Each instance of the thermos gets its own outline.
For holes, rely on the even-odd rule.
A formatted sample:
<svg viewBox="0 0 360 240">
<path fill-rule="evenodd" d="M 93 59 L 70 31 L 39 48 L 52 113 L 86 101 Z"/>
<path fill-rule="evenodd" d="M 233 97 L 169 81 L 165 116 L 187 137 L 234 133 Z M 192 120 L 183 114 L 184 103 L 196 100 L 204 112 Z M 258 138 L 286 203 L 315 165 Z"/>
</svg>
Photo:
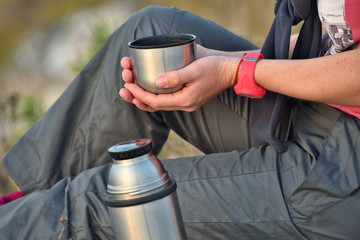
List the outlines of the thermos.
<svg viewBox="0 0 360 240">
<path fill-rule="evenodd" d="M 134 240 L 159 240 L 186 239 L 186 236 L 176 191 L 176 182 L 171 179 L 161 163 L 151 152 L 152 144 L 150 139 L 138 139 L 120 143 L 109 148 L 108 151 L 112 158 L 113 162 L 108 177 L 107 194 L 105 200 L 108 207 L 116 239 Z"/>
</svg>

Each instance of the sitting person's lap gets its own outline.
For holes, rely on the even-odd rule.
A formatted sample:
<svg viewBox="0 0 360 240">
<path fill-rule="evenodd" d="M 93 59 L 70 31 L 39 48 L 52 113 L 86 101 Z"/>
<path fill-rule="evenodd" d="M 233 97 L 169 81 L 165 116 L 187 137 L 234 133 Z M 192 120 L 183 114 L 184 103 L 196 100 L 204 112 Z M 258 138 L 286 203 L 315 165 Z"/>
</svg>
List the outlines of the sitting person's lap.
<svg viewBox="0 0 360 240">
<path fill-rule="evenodd" d="M 168 112 L 146 113 L 125 102 L 119 97 L 118 92 L 122 85 L 120 63 L 121 57 L 128 55 L 127 43 L 135 38 L 156 34 L 186 32 L 195 34 L 199 43 L 210 48 L 225 50 L 248 50 L 256 48 L 251 43 L 213 23 L 187 12 L 172 8 L 149 7 L 135 14 L 114 33 L 42 119 L 11 149 L 4 159 L 4 163 L 20 188 L 28 194 L 23 198 L 0 208 L 0 214 L 7 217 L 0 220 L 0 228 L 13 233 L 19 228 L 24 229 L 21 234 L 36 237 L 36 229 L 47 228 L 49 235 L 58 236 L 65 225 L 64 237 L 91 238 L 95 235 L 101 238 L 113 238 L 113 233 L 104 199 L 110 158 L 106 148 L 119 142 L 138 138 L 150 138 L 154 144 L 154 154 L 159 153 L 171 129 L 207 154 L 203 156 L 163 160 L 163 164 L 178 184 L 178 194 L 185 224 L 189 238 L 202 239 L 209 237 L 228 239 L 247 238 L 302 238 L 301 229 L 294 225 L 293 215 L 302 227 L 298 212 L 299 187 L 316 166 L 318 157 L 327 149 L 323 149 L 333 127 L 346 124 L 352 129 L 351 133 L 344 133 L 348 140 L 340 146 L 354 143 L 355 136 L 359 134 L 358 122 L 345 116 L 338 121 L 340 113 L 330 107 L 320 104 L 303 104 L 293 114 L 293 120 L 304 123 L 298 128 L 290 128 L 290 119 L 285 120 L 282 127 L 292 132 L 282 138 L 291 137 L 287 151 L 280 154 L 270 146 L 254 146 L 249 127 L 249 100 L 238 96 L 230 89 L 224 92 L 195 112 Z M 344 146 L 342 155 L 350 154 Z M 29 217 L 31 221 L 20 221 L 24 217 Z M 64 224 L 58 221 L 60 217 L 66 219 Z M 311 221 L 312 215 L 305 219 Z"/>
</svg>

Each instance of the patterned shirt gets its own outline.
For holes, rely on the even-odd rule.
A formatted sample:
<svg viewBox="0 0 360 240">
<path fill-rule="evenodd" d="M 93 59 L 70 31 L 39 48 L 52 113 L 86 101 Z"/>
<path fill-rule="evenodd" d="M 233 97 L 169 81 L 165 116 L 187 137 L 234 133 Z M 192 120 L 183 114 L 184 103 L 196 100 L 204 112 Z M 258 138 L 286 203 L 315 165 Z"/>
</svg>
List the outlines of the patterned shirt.
<svg viewBox="0 0 360 240">
<path fill-rule="evenodd" d="M 324 42 L 321 55 L 330 55 L 349 50 L 360 48 L 360 0 L 318 0 L 318 10 L 320 19 L 329 37 Z M 332 106 L 344 112 L 360 119 L 360 107 L 329 104 Z"/>
<path fill-rule="evenodd" d="M 354 3 L 359 6 L 360 4 L 360 0 L 318 0 L 318 10 L 320 19 L 329 37 L 324 55 L 330 55 L 335 54 L 340 52 L 357 48 L 360 42 L 354 40 L 353 32 L 347 21 L 348 19 L 347 13 L 348 7 L 344 4 Z M 360 27 L 360 22 L 355 23 Z M 356 20 L 360 21 L 360 17 Z M 358 11 L 357 15 L 360 14 Z M 360 10 L 360 7 L 357 8 Z"/>
</svg>

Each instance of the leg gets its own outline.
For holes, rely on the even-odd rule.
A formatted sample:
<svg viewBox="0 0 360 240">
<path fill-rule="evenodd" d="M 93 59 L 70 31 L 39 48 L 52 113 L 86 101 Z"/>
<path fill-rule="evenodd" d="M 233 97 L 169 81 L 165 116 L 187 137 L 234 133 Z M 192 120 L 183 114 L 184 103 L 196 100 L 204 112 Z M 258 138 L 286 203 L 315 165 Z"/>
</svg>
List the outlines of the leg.
<svg viewBox="0 0 360 240">
<path fill-rule="evenodd" d="M 0 207 L 0 239 L 104 239 L 114 239 L 108 212 L 103 200 L 105 195 L 108 169 L 110 165 L 108 164 L 103 166 L 85 171 L 75 178 L 67 177 L 59 181 L 50 189 L 34 192 Z"/>
<path fill-rule="evenodd" d="M 149 8 L 139 17 L 139 13 L 115 33 L 84 69 L 64 94 L 42 119 L 32 128 L 8 154 L 4 161 L 25 190 L 52 188 L 28 195 L 24 198 L 0 207 L 0 215 L 5 217 L 0 222 L 1 234 L 16 234 L 16 230 L 8 231 L 15 226 L 37 235 L 39 225 L 30 227 L 40 216 L 50 235 L 57 237 L 62 234 L 63 224 L 57 220 L 61 218 L 66 224 L 63 236 L 80 238 L 98 236 L 102 238 L 112 238 L 112 232 L 106 208 L 103 200 L 108 165 L 91 168 L 109 162 L 104 144 L 109 146 L 120 141 L 140 137 L 150 137 L 154 142 L 156 154 L 167 137 L 169 125 L 193 142 L 199 142 L 192 130 L 196 130 L 206 143 L 202 147 L 206 152 L 227 151 L 245 148 L 252 145 L 250 140 L 238 145 L 229 145 L 229 139 L 238 140 L 242 131 L 236 132 L 237 138 L 226 126 L 224 130 L 230 137 L 205 132 L 222 122 L 216 111 L 209 112 L 214 101 L 192 115 L 178 112 L 150 114 L 141 112 L 120 100 L 116 92 L 121 87 L 119 63 L 120 57 L 127 54 L 126 42 L 135 36 L 173 32 L 168 24 L 152 26 L 155 21 L 148 21 L 155 8 Z M 300 221 L 294 225 L 293 219 L 298 210 L 296 204 L 289 204 L 289 200 L 314 168 L 317 153 L 309 152 L 299 142 L 289 143 L 289 150 L 281 155 L 268 146 L 253 148 L 245 152 L 236 151 L 212 154 L 191 158 L 167 160 L 162 161 L 166 168 L 178 183 L 178 192 L 189 239 L 200 239 L 212 237 L 223 238 L 277 238 L 282 236 L 302 239 L 307 225 Z M 239 100 L 235 105 L 230 95 L 222 94 L 216 100 L 227 105 L 227 109 L 240 109 L 239 114 L 230 114 L 225 124 L 238 120 L 242 122 L 247 132 L 247 113 L 246 102 Z M 186 14 L 173 8 L 157 15 L 175 20 L 174 15 Z M 192 123 L 193 119 L 200 120 L 210 118 L 212 113 L 217 121 Z M 34 217 L 30 223 L 22 221 L 24 215 Z M 315 146 L 322 145 L 324 140 L 321 135 Z M 218 42 L 210 43 L 204 38 L 204 44 L 210 47 Z M 192 32 L 202 41 L 201 32 Z M 237 50 L 242 49 L 235 44 L 232 49 Z M 230 43 L 239 37 L 230 37 Z M 215 28 L 220 26 L 207 23 Z M 188 130 L 183 124 L 190 125 Z M 65 176 L 76 176 L 74 179 Z M 65 119 L 58 120 L 59 116 Z M 13 223 L 18 221 L 19 225 Z"/>
<path fill-rule="evenodd" d="M 356 220 L 359 207 L 358 203 L 359 195 L 354 190 L 359 186 L 360 178 L 349 178 L 351 171 L 359 171 L 357 162 L 358 158 L 351 158 L 352 154 L 358 155 L 357 141 L 359 137 L 359 121 L 349 121 L 344 118 L 336 118 L 340 115 L 334 110 L 329 110 L 329 115 L 320 116 L 313 113 L 324 113 L 323 109 L 315 108 L 306 109 L 296 119 L 300 121 L 308 119 L 307 129 L 316 122 L 325 128 L 297 135 L 296 142 L 289 142 L 287 151 L 279 155 L 270 145 L 239 152 L 235 151 L 188 158 L 163 160 L 163 164 L 170 174 L 177 182 L 179 199 L 188 237 L 190 239 L 284 239 L 329 238 L 335 235 L 353 237 L 359 234 Z M 18 235 L 21 239 L 21 234 L 36 238 L 38 233 L 48 234 L 49 238 L 59 236 L 91 239 L 97 237 L 103 239 L 113 239 L 113 234 L 109 217 L 104 201 L 109 164 L 100 167 L 84 171 L 74 178 L 64 178 L 50 189 L 33 193 L 0 208 L 0 215 L 5 217 L 0 219 L 0 233 L 2 237 Z M 321 146 L 313 153 L 306 151 L 307 146 L 300 143 L 308 135 L 306 143 L 310 146 Z M 330 157 L 335 154 L 335 158 L 320 158 L 316 163 L 316 152 Z M 327 148 L 326 144 L 339 146 L 341 150 Z M 336 163 L 339 158 L 336 153 L 348 161 Z M 336 159 L 330 165 L 325 159 Z M 24 231 L 16 231 L 19 227 Z M 47 231 L 42 230 L 44 225 Z M 311 116 L 315 122 L 310 121 Z M 337 138 L 341 135 L 347 137 Z"/>
<path fill-rule="evenodd" d="M 220 153 L 191 158 L 164 160 L 163 164 L 170 174 L 178 183 L 177 191 L 186 228 L 188 239 L 242 239 L 262 238 L 269 239 L 283 237 L 287 239 L 300 239 L 300 235 L 292 223 L 282 193 L 282 176 L 286 176 L 292 173 L 303 175 L 308 163 L 304 161 L 306 153 L 299 152 L 291 161 L 286 163 L 271 147 L 266 147 L 242 152 L 235 151 L 227 153 Z M 105 239 L 113 239 L 113 233 L 107 209 L 104 200 L 109 164 L 84 171 L 74 178 L 67 177 L 61 180 L 50 189 L 31 193 L 20 199 L 0 207 L 0 237 L 5 239 L 11 236 L 21 240 L 24 236 L 28 239 L 47 238 L 56 238 L 61 236 L 65 239 L 92 239 L 96 238 Z M 290 149 L 295 151 L 300 148 L 294 144 Z M 295 153 L 290 152 L 282 157 L 287 158 Z"/>
<path fill-rule="evenodd" d="M 163 161 L 165 167 L 175 179 L 178 185 L 178 193 L 184 221 L 189 239 L 302 239 L 302 234 L 295 228 L 287 208 L 287 204 L 284 198 L 284 184 L 293 177 L 298 178 L 307 175 L 309 162 L 305 152 L 295 144 L 291 144 L 287 153 L 279 154 L 271 147 L 263 147 L 259 149 L 252 148 L 244 152 L 235 151 L 228 153 L 218 153 L 190 159 L 173 159 Z M 288 187 L 293 188 L 298 184 L 291 181 Z"/>
<path fill-rule="evenodd" d="M 287 182 L 287 189 L 296 187 L 299 182 L 292 182 L 293 179 L 300 179 L 307 175 L 309 163 L 306 153 L 297 144 L 291 144 L 288 152 L 280 155 L 271 147 L 253 148 L 245 152 L 235 151 L 188 158 L 163 160 L 163 164 L 173 178 L 177 181 L 178 187 L 177 191 L 186 228 L 188 239 L 254 239 L 277 239 L 281 238 L 292 239 L 301 239 L 301 235 L 293 224 L 285 202 L 283 182 Z M 66 239 L 91 239 L 95 238 L 106 239 L 113 239 L 113 233 L 106 205 L 103 200 L 106 192 L 107 176 L 110 164 L 84 171 L 74 178 L 67 177 L 61 180 L 50 189 L 31 193 L 20 199 L 0 207 L 0 238 L 10 237 L 33 239 L 45 236 L 52 238 L 62 236 Z M 23 231 L 16 231 L 19 227 Z"/>
<path fill-rule="evenodd" d="M 179 198 L 188 235 L 193 239 L 204 239 L 208 238 L 223 239 L 353 239 L 360 235 L 360 231 L 357 225 L 360 209 L 359 201 L 360 175 L 359 159 L 360 120 L 343 114 L 332 108 L 323 104 L 303 103 L 294 114 L 294 140 L 288 142 L 288 150 L 280 155 L 268 146 L 260 147 L 241 152 L 219 153 L 188 159 L 172 159 L 163 161 L 165 167 L 177 181 L 179 188 Z"/>
<path fill-rule="evenodd" d="M 317 136 L 317 132 L 313 132 L 311 127 L 302 129 L 306 134 L 299 136 L 298 140 L 303 139 L 307 135 L 308 142 L 298 141 L 305 149 L 319 149 L 322 151 L 311 151 L 317 158 L 316 163 L 310 173 L 297 189 L 287 196 L 287 200 L 294 223 L 303 234 L 310 239 L 357 239 L 360 235 L 360 230 L 357 223 L 360 216 L 360 196 L 359 192 L 360 184 L 360 166 L 359 162 L 360 158 L 360 120 L 354 117 L 345 114 L 341 114 L 328 136 Z M 325 137 L 322 146 L 315 144 L 311 139 L 317 137 Z M 316 109 L 312 109 L 312 111 L 308 111 L 307 115 L 316 115 Z M 311 126 L 311 121 L 308 126 Z"/>
<path fill-rule="evenodd" d="M 3 162 L 9 173 L 21 189 L 26 193 L 36 190 L 49 188 L 61 179 L 68 176 L 74 176 L 87 169 L 109 162 L 106 150 L 109 146 L 122 141 L 144 137 L 153 139 L 155 155 L 159 152 L 168 135 L 169 127 L 162 113 L 146 113 L 125 102 L 119 97 L 118 92 L 122 85 L 120 62 L 121 57 L 128 55 L 127 43 L 135 38 L 156 34 L 160 34 L 184 31 L 198 35 L 199 42 L 207 46 L 235 50 L 242 48 L 248 49 L 255 46 L 211 22 L 173 8 L 149 7 L 135 14 L 122 26 L 115 32 L 84 68 L 63 94 L 41 119 L 34 125 L 4 157 Z M 183 137 L 187 132 L 182 132 Z M 214 33 L 221 31 L 222 34 Z"/>
</svg>

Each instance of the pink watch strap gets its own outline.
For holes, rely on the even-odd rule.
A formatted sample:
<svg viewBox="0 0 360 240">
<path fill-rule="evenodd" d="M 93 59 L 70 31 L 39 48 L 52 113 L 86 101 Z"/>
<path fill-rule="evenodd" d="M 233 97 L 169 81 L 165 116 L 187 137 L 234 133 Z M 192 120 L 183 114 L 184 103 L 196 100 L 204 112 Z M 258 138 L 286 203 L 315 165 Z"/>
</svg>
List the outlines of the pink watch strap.
<svg viewBox="0 0 360 240">
<path fill-rule="evenodd" d="M 237 84 L 233 87 L 237 95 L 239 95 L 252 98 L 261 98 L 266 94 L 266 90 L 262 87 L 256 84 L 254 78 L 254 71 L 257 63 L 259 59 L 264 59 L 263 55 L 259 53 L 246 53 L 242 60 L 241 68 Z"/>
</svg>

